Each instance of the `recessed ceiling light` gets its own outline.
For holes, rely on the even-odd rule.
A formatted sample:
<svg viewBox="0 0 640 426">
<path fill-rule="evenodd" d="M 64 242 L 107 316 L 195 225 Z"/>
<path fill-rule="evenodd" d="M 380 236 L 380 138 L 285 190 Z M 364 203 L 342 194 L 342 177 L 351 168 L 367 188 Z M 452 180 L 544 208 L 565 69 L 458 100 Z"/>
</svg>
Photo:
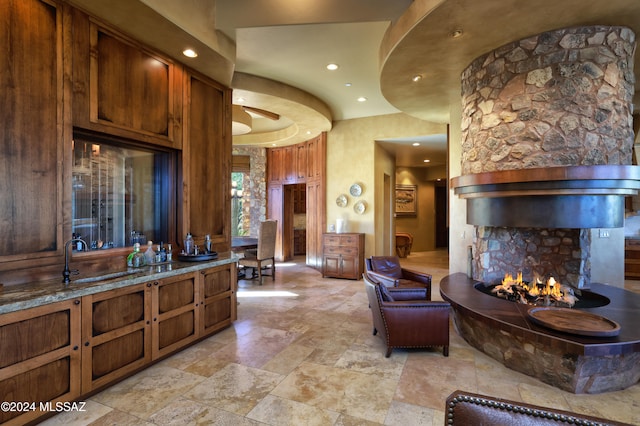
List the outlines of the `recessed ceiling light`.
<svg viewBox="0 0 640 426">
<path fill-rule="evenodd" d="M 413 82 L 417 82 L 421 80 L 423 78 L 422 75 L 419 74 L 414 76 L 413 75 L 412 80 Z"/>
<path fill-rule="evenodd" d="M 419 142 L 415 142 L 411 145 L 416 146 L 420 146 L 420 143 Z"/>
<path fill-rule="evenodd" d="M 239 97 L 235 100 L 238 102 L 244 102 L 245 100 L 245 98 L 241 97 Z"/>
<path fill-rule="evenodd" d="M 311 131 L 309 130 L 307 130 L 306 134 L 309 135 L 311 134 Z"/>
<path fill-rule="evenodd" d="M 454 38 L 458 38 L 462 36 L 463 34 L 463 30 L 461 29 L 454 29 L 450 34 L 451 37 Z"/>
<path fill-rule="evenodd" d="M 352 83 L 348 83 L 350 82 L 346 83 L 345 84 L 346 87 L 351 87 L 352 85 Z"/>
<path fill-rule="evenodd" d="M 277 144 L 276 143 L 272 143 L 272 146 L 277 146 Z"/>
<path fill-rule="evenodd" d="M 333 70 L 337 70 L 339 67 L 339 65 L 334 63 L 331 63 L 326 66 L 327 69 L 333 71 Z"/>
<path fill-rule="evenodd" d="M 423 160 L 424 163 L 428 163 L 431 161 L 428 159 Z"/>
<path fill-rule="evenodd" d="M 198 56 L 198 55 L 194 50 L 190 49 L 186 49 L 182 52 L 183 54 L 183 55 L 190 58 L 194 58 Z"/>
<path fill-rule="evenodd" d="M 367 101 L 367 98 L 365 97 L 360 97 L 356 100 L 359 102 L 363 102 Z"/>
</svg>

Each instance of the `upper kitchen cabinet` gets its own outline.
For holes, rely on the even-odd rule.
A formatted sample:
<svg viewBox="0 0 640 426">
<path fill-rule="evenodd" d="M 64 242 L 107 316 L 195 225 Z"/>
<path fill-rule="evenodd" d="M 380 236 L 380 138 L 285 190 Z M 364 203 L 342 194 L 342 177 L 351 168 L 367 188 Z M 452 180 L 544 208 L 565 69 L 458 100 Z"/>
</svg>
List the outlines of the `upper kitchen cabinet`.
<svg viewBox="0 0 640 426">
<path fill-rule="evenodd" d="M 182 172 L 184 177 L 183 190 L 183 233 L 191 232 L 197 244 L 201 244 L 207 234 L 211 236 L 214 251 L 228 251 L 230 238 L 230 208 L 231 144 L 231 90 L 201 75 L 189 72 L 186 76 L 184 107 L 185 124 L 183 139 L 190 142 L 184 144 L 182 155 Z"/>
<path fill-rule="evenodd" d="M 62 183 L 63 141 L 70 128 L 66 127 L 64 117 L 67 110 L 64 104 L 70 97 L 64 83 L 62 6 L 56 3 L 36 0 L 4 0 L 0 5 L 0 66 L 0 85 L 2 92 L 0 99 L 0 227 L 0 266 L 11 261 L 62 255 Z"/>
<path fill-rule="evenodd" d="M 174 148 L 181 148 L 181 112 L 182 68 L 156 52 L 147 49 L 94 21 L 79 11 L 73 10 L 74 36 L 74 92 L 73 121 L 75 126 Z"/>
</svg>

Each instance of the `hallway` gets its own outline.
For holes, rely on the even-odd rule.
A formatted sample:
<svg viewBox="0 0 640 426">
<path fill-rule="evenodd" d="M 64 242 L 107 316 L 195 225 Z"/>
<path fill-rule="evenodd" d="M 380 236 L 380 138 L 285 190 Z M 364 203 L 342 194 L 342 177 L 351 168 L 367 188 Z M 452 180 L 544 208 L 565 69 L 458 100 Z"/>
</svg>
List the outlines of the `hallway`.
<svg viewBox="0 0 640 426">
<path fill-rule="evenodd" d="M 239 281 L 238 321 L 231 327 L 91 397 L 82 413 L 63 413 L 46 421 L 44 425 L 211 425 L 356 425 L 376 424 L 399 425 L 444 425 L 445 398 L 458 389 L 582 413 L 640 425 L 640 384 L 623 391 L 594 395 L 576 395 L 560 390 L 508 369 L 470 346 L 451 329 L 450 357 L 444 358 L 441 350 L 395 350 L 386 360 L 381 339 L 371 334 L 372 324 L 362 280 L 356 281 L 322 278 L 320 273 L 304 265 L 304 257 L 298 257 L 295 262 L 277 264 L 276 281 L 266 276 L 262 287 L 254 281 Z M 405 266 L 433 273 L 433 299 L 441 300 L 437 284 L 448 272 L 447 251 L 412 253 L 402 261 Z"/>
</svg>

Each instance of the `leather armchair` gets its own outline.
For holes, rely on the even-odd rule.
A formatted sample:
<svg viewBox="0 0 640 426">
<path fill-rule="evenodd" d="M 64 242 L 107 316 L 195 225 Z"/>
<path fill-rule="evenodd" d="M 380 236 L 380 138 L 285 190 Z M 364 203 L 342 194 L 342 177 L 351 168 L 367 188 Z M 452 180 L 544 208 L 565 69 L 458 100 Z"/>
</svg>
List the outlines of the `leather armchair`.
<svg viewBox="0 0 640 426">
<path fill-rule="evenodd" d="M 372 256 L 369 258 L 365 259 L 365 265 L 367 272 L 374 280 L 383 284 L 389 287 L 425 287 L 427 290 L 427 299 L 431 301 L 431 283 L 432 275 L 412 270 L 401 267 L 398 256 Z"/>
<path fill-rule="evenodd" d="M 448 356 L 449 342 L 449 322 L 450 304 L 446 302 L 427 300 L 425 288 L 389 288 L 382 284 L 373 282 L 365 272 L 363 278 L 373 321 L 373 335 L 380 333 L 386 346 L 385 357 L 390 357 L 393 348 L 417 348 L 442 346 L 444 356 Z"/>
<path fill-rule="evenodd" d="M 482 395 L 457 390 L 447 397 L 445 412 L 445 426 L 492 425 L 509 425 L 528 426 L 553 425 L 557 426 L 566 425 L 627 425 L 622 423 L 566 411 L 496 398 L 490 396 Z"/>
</svg>

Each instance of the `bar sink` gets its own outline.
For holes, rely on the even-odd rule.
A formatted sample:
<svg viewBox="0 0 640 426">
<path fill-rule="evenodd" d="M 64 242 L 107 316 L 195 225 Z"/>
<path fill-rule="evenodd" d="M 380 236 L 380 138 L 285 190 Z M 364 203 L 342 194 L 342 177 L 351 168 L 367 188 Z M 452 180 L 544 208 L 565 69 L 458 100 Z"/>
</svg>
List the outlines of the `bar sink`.
<svg viewBox="0 0 640 426">
<path fill-rule="evenodd" d="M 98 276 L 82 278 L 80 279 L 74 280 L 70 283 L 80 284 L 87 283 L 92 283 L 102 281 L 110 280 L 115 278 L 119 278 L 138 273 L 139 271 L 133 271 L 127 270 L 129 271 L 120 271 L 111 273 L 103 274 Z"/>
</svg>

